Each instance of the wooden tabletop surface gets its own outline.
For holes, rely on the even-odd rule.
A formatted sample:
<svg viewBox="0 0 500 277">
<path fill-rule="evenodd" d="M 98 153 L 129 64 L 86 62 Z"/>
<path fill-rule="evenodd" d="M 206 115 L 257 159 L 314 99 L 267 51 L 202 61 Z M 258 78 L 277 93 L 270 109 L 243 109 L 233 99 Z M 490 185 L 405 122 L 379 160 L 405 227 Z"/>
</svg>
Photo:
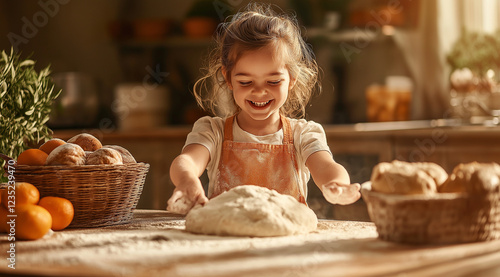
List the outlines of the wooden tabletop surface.
<svg viewBox="0 0 500 277">
<path fill-rule="evenodd" d="M 2 258 L 0 262 L 0 275 L 45 276 L 320 276 L 476 276 L 500 276 L 500 241 L 447 245 L 407 245 L 388 242 L 378 239 L 375 226 L 369 222 L 320 220 L 317 231 L 309 234 L 274 238 L 222 237 L 191 234 L 184 231 L 184 218 L 164 211 L 152 210 L 136 210 L 132 221 L 127 224 L 102 228 L 70 229 L 52 233 L 38 241 L 17 241 L 15 245 L 15 269 L 9 269 L 7 257 L 10 246 L 7 235 L 0 235 L 0 249 Z"/>
</svg>

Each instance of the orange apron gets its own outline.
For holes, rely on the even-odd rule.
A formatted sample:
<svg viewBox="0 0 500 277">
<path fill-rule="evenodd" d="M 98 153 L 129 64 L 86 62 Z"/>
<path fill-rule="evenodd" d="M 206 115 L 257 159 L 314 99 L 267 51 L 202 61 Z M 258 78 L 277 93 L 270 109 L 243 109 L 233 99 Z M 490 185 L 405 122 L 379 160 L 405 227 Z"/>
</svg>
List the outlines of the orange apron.
<svg viewBox="0 0 500 277">
<path fill-rule="evenodd" d="M 299 187 L 298 168 L 296 159 L 290 122 L 288 118 L 281 116 L 283 135 L 283 145 L 277 145 L 256 143 L 238 142 L 233 142 L 233 128 L 234 116 L 226 118 L 224 129 L 224 139 L 221 152 L 221 156 L 218 168 L 217 179 L 210 199 L 234 187 L 242 185 L 254 185 L 273 189 L 282 194 L 291 195 L 300 202 L 306 204 L 305 198 Z"/>
</svg>

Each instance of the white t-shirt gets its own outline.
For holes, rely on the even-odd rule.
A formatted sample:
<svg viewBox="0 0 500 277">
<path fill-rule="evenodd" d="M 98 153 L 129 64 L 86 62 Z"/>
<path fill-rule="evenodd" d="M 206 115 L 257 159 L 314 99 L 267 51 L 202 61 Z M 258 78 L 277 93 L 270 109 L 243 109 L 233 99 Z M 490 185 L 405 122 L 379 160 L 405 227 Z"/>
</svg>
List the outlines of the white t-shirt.
<svg viewBox="0 0 500 277">
<path fill-rule="evenodd" d="M 312 154 L 318 151 L 327 151 L 331 154 L 330 148 L 327 144 L 326 137 L 323 127 L 317 123 L 303 119 L 290 119 L 290 123 L 293 135 L 295 149 L 298 166 L 298 174 L 301 182 L 300 187 L 302 193 L 307 199 L 307 186 L 310 176 L 310 172 L 305 164 L 308 157 Z M 221 154 L 222 144 L 224 137 L 224 127 L 225 119 L 218 117 L 211 117 L 207 116 L 201 118 L 196 121 L 191 132 L 189 133 L 184 147 L 191 144 L 200 144 L 206 147 L 210 153 L 210 160 L 207 166 L 207 173 L 209 178 L 208 195 L 212 194 L 217 174 Z M 241 129 L 238 124 L 236 118 L 233 127 L 233 140 L 236 142 L 245 142 L 271 144 L 281 145 L 283 140 L 283 130 L 281 129 L 275 133 L 263 136 L 256 136 Z"/>
</svg>

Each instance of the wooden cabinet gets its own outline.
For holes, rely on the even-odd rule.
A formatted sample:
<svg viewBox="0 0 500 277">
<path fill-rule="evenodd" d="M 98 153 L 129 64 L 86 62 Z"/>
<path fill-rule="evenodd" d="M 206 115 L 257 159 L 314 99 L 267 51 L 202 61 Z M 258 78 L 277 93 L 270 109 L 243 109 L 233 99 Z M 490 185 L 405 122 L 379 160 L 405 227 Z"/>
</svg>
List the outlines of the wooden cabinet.
<svg viewBox="0 0 500 277">
<path fill-rule="evenodd" d="M 446 129 L 447 128 L 415 131 L 411 133 L 404 133 L 394 139 L 394 148 L 395 158 L 408 161 L 431 161 L 440 164 L 446 171 L 451 172 L 454 167 L 458 164 L 476 161 L 481 162 L 495 162 L 500 163 L 500 128 L 496 127 L 474 127 L 466 127 Z"/>
<path fill-rule="evenodd" d="M 325 127 L 330 146 L 334 155 L 348 154 L 377 155 L 379 162 L 397 159 L 412 162 L 420 162 L 427 161 L 439 163 L 449 173 L 457 164 L 475 161 L 484 162 L 495 162 L 500 163 L 500 127 L 471 126 L 426 128 L 401 130 L 357 131 L 353 126 L 347 127 Z"/>
</svg>

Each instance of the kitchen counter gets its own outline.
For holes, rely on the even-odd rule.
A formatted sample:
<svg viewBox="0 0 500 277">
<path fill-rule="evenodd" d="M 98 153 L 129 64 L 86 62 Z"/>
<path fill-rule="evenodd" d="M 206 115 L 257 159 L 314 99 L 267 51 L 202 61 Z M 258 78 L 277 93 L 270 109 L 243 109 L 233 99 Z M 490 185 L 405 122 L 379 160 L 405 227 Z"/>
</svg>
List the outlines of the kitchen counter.
<svg viewBox="0 0 500 277">
<path fill-rule="evenodd" d="M 0 274 L 17 274 L 25 276 L 209 276 L 400 276 L 500 276 L 500 241 L 481 242 L 464 244 L 424 246 L 398 244 L 379 240 L 374 225 L 369 222 L 330 220 L 320 220 L 317 231 L 310 234 L 273 238 L 225 237 L 198 235 L 184 232 L 184 218 L 165 211 L 153 210 L 136 210 L 132 221 L 127 224 L 102 228 L 70 229 L 53 233 L 40 240 L 16 242 L 16 270 L 9 269 L 5 257 L 0 260 Z M 3 258 L 8 249 L 7 236 L 2 234 L 0 248 Z"/>
<path fill-rule="evenodd" d="M 343 125 L 323 125 L 327 135 L 333 135 L 348 136 L 354 134 L 358 136 L 382 137 L 412 135 L 416 133 L 420 135 L 429 135 L 437 130 L 439 130 L 454 136 L 458 136 L 479 134 L 489 136 L 500 136 L 500 126 L 468 125 L 463 125 L 452 120 L 438 119 L 436 120 L 424 120 L 408 121 L 386 122 L 347 124 Z M 82 132 L 87 132 L 92 134 L 101 139 L 156 139 L 161 138 L 165 139 L 186 138 L 187 134 L 191 131 L 192 126 L 188 125 L 182 125 L 178 126 L 168 126 L 152 129 L 125 130 L 101 128 L 83 129 L 56 129 L 53 136 L 67 140 L 73 136 Z"/>
</svg>

